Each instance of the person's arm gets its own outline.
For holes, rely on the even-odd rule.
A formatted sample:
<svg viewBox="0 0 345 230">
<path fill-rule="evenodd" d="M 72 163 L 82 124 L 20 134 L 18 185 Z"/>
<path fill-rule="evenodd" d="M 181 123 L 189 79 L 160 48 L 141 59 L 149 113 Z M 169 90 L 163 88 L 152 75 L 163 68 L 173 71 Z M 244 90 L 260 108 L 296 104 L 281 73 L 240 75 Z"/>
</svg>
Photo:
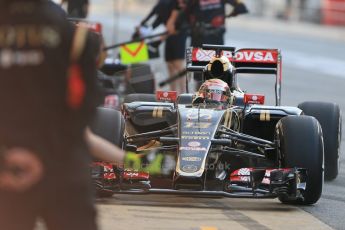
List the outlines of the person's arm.
<svg viewBox="0 0 345 230">
<path fill-rule="evenodd" d="M 91 155 L 97 159 L 117 165 L 122 165 L 123 163 L 125 154 L 124 151 L 105 139 L 95 134 L 88 128 L 87 128 L 85 132 L 85 138 L 88 145 L 90 149 Z"/>
<path fill-rule="evenodd" d="M 169 34 L 173 34 L 176 33 L 176 25 L 175 27 L 179 14 L 179 10 L 175 9 L 174 9 L 171 14 L 167 22 L 166 27 Z"/>
<path fill-rule="evenodd" d="M 240 0 L 226 0 L 226 4 L 227 3 L 233 6 L 233 11 L 228 15 L 226 16 L 230 17 L 233 17 L 241 14 L 245 14 L 249 12 L 245 4 Z"/>
</svg>

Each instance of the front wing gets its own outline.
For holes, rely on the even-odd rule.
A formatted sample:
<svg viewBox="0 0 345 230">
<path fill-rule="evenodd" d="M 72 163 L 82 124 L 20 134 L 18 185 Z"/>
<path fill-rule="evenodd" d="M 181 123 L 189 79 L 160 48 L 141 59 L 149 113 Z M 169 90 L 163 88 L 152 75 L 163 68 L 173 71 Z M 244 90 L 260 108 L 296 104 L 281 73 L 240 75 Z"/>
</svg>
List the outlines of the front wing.
<svg viewBox="0 0 345 230">
<path fill-rule="evenodd" d="M 93 170 L 93 179 L 97 190 L 111 191 L 112 193 L 129 194 L 169 194 L 193 196 L 211 196 L 235 198 L 274 198 L 283 196 L 288 199 L 303 199 L 302 193 L 306 188 L 306 182 L 307 174 L 305 169 L 293 168 L 268 169 L 258 168 L 243 168 L 233 171 L 228 178 L 225 178 L 223 190 L 203 190 L 181 189 L 176 189 L 156 188 L 151 186 L 149 173 L 130 170 L 123 171 L 121 175 L 115 172 L 110 164 L 102 163 L 93 164 L 93 169 L 98 168 L 98 170 Z"/>
</svg>

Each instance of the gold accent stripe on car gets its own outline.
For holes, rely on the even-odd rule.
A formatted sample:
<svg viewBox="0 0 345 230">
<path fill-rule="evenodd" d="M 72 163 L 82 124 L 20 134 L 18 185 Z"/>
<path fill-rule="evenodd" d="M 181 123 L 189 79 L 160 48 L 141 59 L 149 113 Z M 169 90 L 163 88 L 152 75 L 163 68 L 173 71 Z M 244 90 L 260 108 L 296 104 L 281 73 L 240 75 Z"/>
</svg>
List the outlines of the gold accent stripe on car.
<svg viewBox="0 0 345 230">
<path fill-rule="evenodd" d="M 262 110 L 260 113 L 260 121 L 270 121 L 270 111 L 268 110 Z"/>
<path fill-rule="evenodd" d="M 157 112 L 157 118 L 162 118 L 163 116 L 163 107 L 158 107 Z"/>
<path fill-rule="evenodd" d="M 157 111 L 158 107 L 154 107 L 152 114 L 152 117 L 155 118 L 156 118 L 157 114 Z"/>
<path fill-rule="evenodd" d="M 152 114 L 152 117 L 155 118 L 162 118 L 163 116 L 163 109 L 165 108 L 161 107 L 154 107 Z"/>
<path fill-rule="evenodd" d="M 266 121 L 270 121 L 271 120 L 270 117 L 270 112 L 268 109 L 266 112 Z"/>
<path fill-rule="evenodd" d="M 265 111 L 263 110 L 261 111 L 260 112 L 260 121 L 265 121 Z"/>
</svg>

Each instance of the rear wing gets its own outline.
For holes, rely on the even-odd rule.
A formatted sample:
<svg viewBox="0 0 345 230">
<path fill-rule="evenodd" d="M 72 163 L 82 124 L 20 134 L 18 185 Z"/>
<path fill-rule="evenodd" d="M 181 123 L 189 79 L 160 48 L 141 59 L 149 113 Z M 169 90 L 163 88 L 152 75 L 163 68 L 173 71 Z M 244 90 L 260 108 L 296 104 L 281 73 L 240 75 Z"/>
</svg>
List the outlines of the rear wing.
<svg viewBox="0 0 345 230">
<path fill-rule="evenodd" d="M 229 60 L 235 68 L 235 73 L 237 74 L 241 73 L 248 74 L 272 74 L 276 76 L 275 92 L 276 94 L 276 106 L 280 105 L 281 101 L 281 92 L 282 70 L 282 59 L 280 50 L 276 49 L 263 49 L 249 48 L 237 49 L 237 50 L 233 47 L 220 46 L 212 45 L 204 45 L 203 48 L 199 48 L 191 47 L 186 50 L 187 69 L 194 69 L 201 68 L 207 65 L 208 63 L 217 53 L 228 58 Z"/>
</svg>

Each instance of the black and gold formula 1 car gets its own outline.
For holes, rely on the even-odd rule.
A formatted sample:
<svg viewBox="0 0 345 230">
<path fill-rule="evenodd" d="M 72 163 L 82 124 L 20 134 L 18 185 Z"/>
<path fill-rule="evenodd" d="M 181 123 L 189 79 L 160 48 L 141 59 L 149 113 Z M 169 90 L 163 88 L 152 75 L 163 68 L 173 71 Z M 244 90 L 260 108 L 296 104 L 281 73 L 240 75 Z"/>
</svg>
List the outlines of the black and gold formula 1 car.
<svg viewBox="0 0 345 230">
<path fill-rule="evenodd" d="M 317 202 L 321 195 L 325 171 L 326 179 L 333 179 L 338 175 L 339 149 L 341 134 L 341 118 L 339 107 L 333 103 L 315 102 L 305 102 L 296 107 L 280 106 L 282 71 L 282 60 L 280 51 L 276 49 L 236 49 L 232 47 L 207 45 L 201 48 L 190 48 L 187 53 L 188 62 L 187 67 L 188 71 L 201 72 L 204 80 L 219 79 L 227 83 L 231 91 L 231 99 L 226 103 L 214 103 L 197 99 L 196 94 L 185 94 L 177 95 L 172 92 L 157 92 L 156 98 L 148 96 L 133 96 L 123 106 L 122 112 L 124 119 L 111 120 L 117 128 L 115 134 L 110 137 L 140 159 L 148 152 L 170 157 L 175 164 L 164 164 L 164 160 L 155 166 L 168 173 L 161 175 L 150 172 L 149 167 L 143 166 L 146 161 L 130 160 L 126 166 L 137 165 L 136 171 L 113 172 L 110 183 L 98 186 L 114 193 L 153 193 L 207 196 L 218 196 L 238 198 L 277 198 L 284 203 L 301 204 L 312 204 Z M 245 93 L 239 88 L 236 76 L 243 73 L 250 74 L 272 74 L 276 76 L 275 93 L 276 105 L 271 106 L 264 105 L 264 96 Z M 100 172 L 98 179 L 109 182 Z M 118 112 L 104 109 L 109 114 Z M 111 121 L 110 116 L 102 121 Z M 111 128 L 110 124 L 103 128 Z M 112 170 L 108 167 L 107 173 Z"/>
</svg>

